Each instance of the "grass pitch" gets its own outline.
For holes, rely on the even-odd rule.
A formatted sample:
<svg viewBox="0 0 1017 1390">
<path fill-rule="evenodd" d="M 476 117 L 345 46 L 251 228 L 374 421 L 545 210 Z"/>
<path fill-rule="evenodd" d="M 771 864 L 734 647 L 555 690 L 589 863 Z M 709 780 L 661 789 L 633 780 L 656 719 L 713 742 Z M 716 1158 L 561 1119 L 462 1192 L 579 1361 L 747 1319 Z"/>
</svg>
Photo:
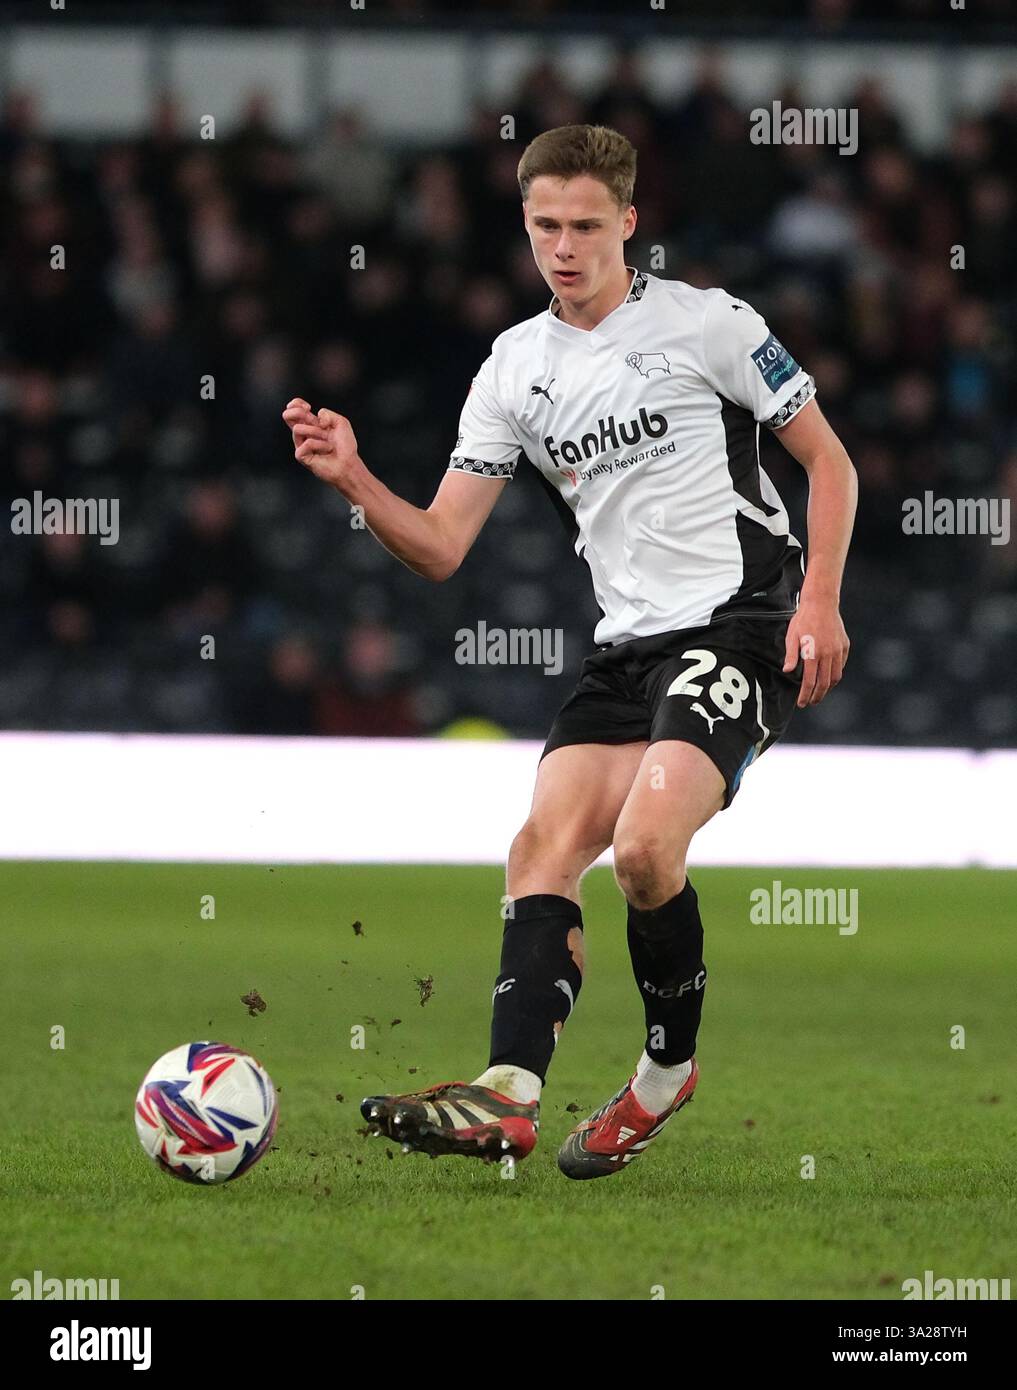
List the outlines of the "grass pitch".
<svg viewBox="0 0 1017 1390">
<path fill-rule="evenodd" d="M 1 864 L 4 1075 L 0 1107 L 0 1298 L 16 1277 L 119 1278 L 121 1298 L 439 1299 L 899 1299 L 905 1277 L 1011 1277 L 1015 1235 L 1017 875 L 982 871 L 693 870 L 704 917 L 710 975 L 698 1054 L 703 1074 L 696 1097 L 643 1159 L 614 1179 L 572 1184 L 556 1171 L 555 1152 L 567 1129 L 623 1083 L 641 1049 L 641 1008 L 625 949 L 624 904 L 606 869 L 583 880 L 588 970 L 578 1009 L 563 1034 L 543 1098 L 541 1144 L 511 1180 L 477 1162 L 410 1155 L 359 1134 L 361 1095 L 474 1076 L 486 1065 L 490 994 L 497 968 L 503 876 L 498 869 Z M 281 1092 L 277 1145 L 251 1173 L 224 1187 L 200 1190 L 166 1177 L 145 1159 L 133 1131 L 132 1097 L 148 1066 L 172 1045 L 203 1038 L 231 1042 L 259 1055 Z M 859 930 L 851 937 L 828 925 L 752 925 L 748 895 L 777 877 L 787 886 L 858 888 Z M 253 1017 L 240 998 L 254 989 L 268 1006 Z M 215 895 L 215 920 L 200 919 L 203 894 Z M 950 1046 L 954 1026 L 965 1029 L 964 1049 Z M 66 1030 L 63 1049 L 50 1046 L 55 1026 Z M 814 1158 L 815 1178 L 802 1178 L 804 1155 Z M 350 1048 L 360 1024 L 367 1046 Z"/>
</svg>

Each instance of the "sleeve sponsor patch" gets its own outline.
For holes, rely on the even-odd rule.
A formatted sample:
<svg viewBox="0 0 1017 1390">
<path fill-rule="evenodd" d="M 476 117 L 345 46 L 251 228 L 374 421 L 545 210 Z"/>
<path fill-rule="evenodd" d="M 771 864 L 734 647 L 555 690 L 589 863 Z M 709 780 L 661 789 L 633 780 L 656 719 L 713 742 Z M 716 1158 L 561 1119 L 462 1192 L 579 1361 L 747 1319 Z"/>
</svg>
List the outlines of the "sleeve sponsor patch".
<svg viewBox="0 0 1017 1390">
<path fill-rule="evenodd" d="M 776 392 L 800 371 L 800 366 L 771 332 L 763 344 L 751 354 L 753 361 L 771 392 Z"/>
</svg>

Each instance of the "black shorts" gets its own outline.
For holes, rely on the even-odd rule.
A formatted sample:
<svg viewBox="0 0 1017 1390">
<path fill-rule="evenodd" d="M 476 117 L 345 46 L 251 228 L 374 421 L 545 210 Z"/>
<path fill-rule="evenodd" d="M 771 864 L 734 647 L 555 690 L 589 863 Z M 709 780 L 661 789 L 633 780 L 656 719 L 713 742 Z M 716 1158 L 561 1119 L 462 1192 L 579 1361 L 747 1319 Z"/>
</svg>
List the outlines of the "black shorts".
<svg viewBox="0 0 1017 1390">
<path fill-rule="evenodd" d="M 746 767 L 785 732 L 796 704 L 804 669 L 801 659 L 792 673 L 783 674 L 788 617 L 766 618 L 730 618 L 708 626 L 633 639 L 597 650 L 583 662 L 576 690 L 557 713 L 541 757 L 562 746 L 590 743 L 619 744 L 636 741 L 681 740 L 702 749 L 718 767 L 726 782 L 725 808 L 730 805 Z"/>
</svg>

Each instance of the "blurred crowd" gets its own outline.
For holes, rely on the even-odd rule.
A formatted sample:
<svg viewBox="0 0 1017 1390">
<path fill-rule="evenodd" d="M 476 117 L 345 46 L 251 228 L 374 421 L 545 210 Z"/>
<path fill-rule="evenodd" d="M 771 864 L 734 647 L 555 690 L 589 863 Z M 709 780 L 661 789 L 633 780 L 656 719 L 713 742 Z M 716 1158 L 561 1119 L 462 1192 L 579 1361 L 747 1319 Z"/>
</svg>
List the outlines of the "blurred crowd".
<svg viewBox="0 0 1017 1390">
<path fill-rule="evenodd" d="M 692 20 L 806 26 L 818 32 L 836 32 L 859 25 L 934 26 L 960 40 L 983 27 L 1014 22 L 1013 0 L 979 0 L 951 5 L 947 0 L 764 0 L 722 0 L 667 0 L 655 9 L 661 22 Z M 446 17 L 460 22 L 467 18 L 497 23 L 555 21 L 602 15 L 630 19 L 634 16 L 632 0 L 367 0 L 358 8 L 337 6 L 334 0 L 218 0 L 213 9 L 214 23 L 286 25 L 318 18 L 330 24 L 340 23 L 433 21 Z M 135 20 L 148 16 L 201 21 L 210 11 L 205 0 L 94 0 L 88 10 L 103 21 L 123 16 Z M 16 13 L 30 10 L 26 0 L 7 0 Z M 955 24 L 961 11 L 962 24 Z"/>
<path fill-rule="evenodd" d="M 1017 542 L 993 547 L 985 537 L 903 537 L 901 503 L 912 496 L 1017 498 L 1017 426 L 1012 398 L 1017 334 L 1017 84 L 1002 85 L 986 111 L 957 118 L 944 149 L 919 154 L 885 89 L 863 80 L 849 102 L 859 109 L 859 153 L 847 159 L 828 147 L 752 145 L 748 110 L 731 97 L 720 58 L 704 57 L 692 92 L 668 107 L 650 97 L 635 54 L 622 51 L 600 95 L 581 97 L 549 63 L 535 67 L 499 111 L 479 108 L 461 142 L 422 153 L 396 150 L 342 109 L 309 141 L 280 138 L 267 100 L 253 93 L 242 127 L 211 142 L 182 137 L 174 102 L 158 98 L 146 137 L 97 145 L 45 137 L 28 93 L 10 96 L 0 131 L 0 465 L 4 497 L 119 497 L 119 544 L 70 535 L 0 536 L 0 727 L 396 735 L 434 732 L 465 716 L 484 716 L 515 735 L 541 737 L 573 683 L 597 616 L 586 573 L 524 466 L 456 578 L 437 587 L 415 577 L 351 522 L 348 505 L 295 464 L 279 411 L 294 394 L 350 415 L 367 465 L 397 492 L 425 506 L 443 476 L 468 384 L 500 331 L 548 304 L 521 222 L 516 166 L 527 140 L 548 127 L 589 120 L 617 127 L 638 147 L 637 228 L 625 259 L 663 277 L 723 287 L 753 304 L 817 381 L 819 401 L 857 463 L 863 493 L 844 606 L 854 650 L 846 681 L 831 699 L 792 725 L 792 740 L 980 744 L 1017 743 L 1011 672 L 1017 655 Z M 491 625 L 564 628 L 565 672 L 457 665 L 455 632 Z M 806 477 L 769 438 L 763 456 L 805 537 Z M 516 115 L 515 140 L 499 138 L 502 110 Z M 772 94 L 787 107 L 810 105 L 792 88 Z M 64 268 L 53 269 L 52 247 L 66 247 Z"/>
</svg>

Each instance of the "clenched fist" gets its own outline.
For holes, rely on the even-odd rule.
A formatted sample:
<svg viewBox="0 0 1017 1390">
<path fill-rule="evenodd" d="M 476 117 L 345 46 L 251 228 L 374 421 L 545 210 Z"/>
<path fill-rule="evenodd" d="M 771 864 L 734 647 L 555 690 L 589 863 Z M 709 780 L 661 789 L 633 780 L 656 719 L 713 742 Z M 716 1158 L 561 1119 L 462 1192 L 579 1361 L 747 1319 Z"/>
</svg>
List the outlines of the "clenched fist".
<svg viewBox="0 0 1017 1390">
<path fill-rule="evenodd" d="M 315 414 L 307 402 L 299 397 L 290 401 L 281 416 L 291 430 L 294 446 L 294 456 L 320 479 L 342 490 L 362 464 L 358 452 L 357 441 L 348 419 L 323 407 Z"/>
</svg>

